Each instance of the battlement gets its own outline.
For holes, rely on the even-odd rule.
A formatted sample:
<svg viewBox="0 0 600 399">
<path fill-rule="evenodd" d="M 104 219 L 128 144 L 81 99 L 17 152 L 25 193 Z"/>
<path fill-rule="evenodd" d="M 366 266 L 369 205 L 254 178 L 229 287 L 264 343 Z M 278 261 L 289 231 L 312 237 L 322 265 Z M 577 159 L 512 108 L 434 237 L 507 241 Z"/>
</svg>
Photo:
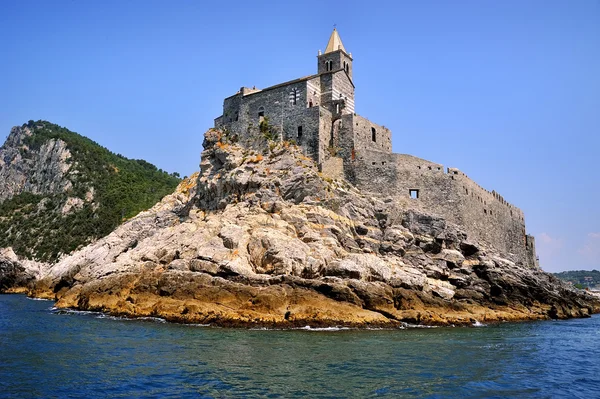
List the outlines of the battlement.
<svg viewBox="0 0 600 399">
<path fill-rule="evenodd" d="M 448 174 L 453 178 L 457 179 L 463 183 L 463 187 L 466 196 L 470 196 L 473 200 L 477 201 L 483 206 L 482 210 L 484 215 L 487 214 L 493 215 L 494 209 L 493 209 L 496 205 L 505 207 L 511 217 L 515 217 L 519 220 L 524 221 L 524 214 L 519 208 L 505 200 L 503 196 L 502 196 L 494 190 L 490 191 L 482 187 L 457 168 L 448 168 Z"/>
</svg>

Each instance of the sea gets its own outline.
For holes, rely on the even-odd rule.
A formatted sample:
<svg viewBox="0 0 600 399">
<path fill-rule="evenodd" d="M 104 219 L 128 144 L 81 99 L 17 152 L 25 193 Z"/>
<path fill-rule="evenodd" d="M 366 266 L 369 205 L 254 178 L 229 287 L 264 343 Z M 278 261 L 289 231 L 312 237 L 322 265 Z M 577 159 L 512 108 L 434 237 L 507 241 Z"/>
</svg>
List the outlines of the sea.
<svg viewBox="0 0 600 399">
<path fill-rule="evenodd" d="M 56 310 L 51 301 L 33 300 L 21 295 L 0 295 L 0 398 L 376 398 L 600 398 L 600 316 L 582 319 L 477 325 L 472 327 L 421 328 L 416 326 L 390 330 L 358 330 L 337 328 L 282 330 L 217 328 L 212 326 L 171 324 L 159 319 L 122 319 L 97 313 Z"/>
</svg>

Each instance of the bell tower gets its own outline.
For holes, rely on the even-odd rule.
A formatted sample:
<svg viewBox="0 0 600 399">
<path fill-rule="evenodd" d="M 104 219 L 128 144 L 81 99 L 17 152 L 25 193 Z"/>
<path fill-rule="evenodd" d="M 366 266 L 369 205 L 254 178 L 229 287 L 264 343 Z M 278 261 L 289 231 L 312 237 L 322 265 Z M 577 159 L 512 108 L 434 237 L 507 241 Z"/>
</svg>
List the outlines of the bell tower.
<svg viewBox="0 0 600 399">
<path fill-rule="evenodd" d="M 354 113 L 354 84 L 352 80 L 352 58 L 350 53 L 347 53 L 336 28 L 334 28 L 324 53 L 319 52 L 318 59 L 318 74 L 320 78 L 321 92 L 321 106 L 325 107 L 332 113 L 334 120 L 339 118 L 344 114 L 349 114 Z"/>
<path fill-rule="evenodd" d="M 326 48 L 323 54 L 319 51 L 318 60 L 318 74 L 342 70 L 346 72 L 352 80 L 352 59 L 351 54 L 347 53 L 336 28 L 335 27 L 330 37 Z"/>
</svg>

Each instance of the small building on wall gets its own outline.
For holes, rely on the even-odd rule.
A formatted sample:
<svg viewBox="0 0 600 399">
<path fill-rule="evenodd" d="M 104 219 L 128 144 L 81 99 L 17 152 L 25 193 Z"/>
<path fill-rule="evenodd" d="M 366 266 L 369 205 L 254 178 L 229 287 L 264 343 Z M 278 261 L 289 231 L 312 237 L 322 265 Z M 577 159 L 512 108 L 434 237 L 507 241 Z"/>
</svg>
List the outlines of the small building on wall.
<svg viewBox="0 0 600 399">
<path fill-rule="evenodd" d="M 463 228 L 470 238 L 485 243 L 516 263 L 537 267 L 534 238 L 526 234 L 524 216 L 520 209 L 510 204 L 497 192 L 484 189 L 456 168 L 450 168 L 410 155 L 392 153 L 391 131 L 356 114 L 355 107 L 352 54 L 347 52 L 336 29 L 334 29 L 324 52 L 318 52 L 316 74 L 282 83 L 263 89 L 242 87 L 237 93 L 224 100 L 222 115 L 215 119 L 215 126 L 236 135 L 241 142 L 251 143 L 267 132 L 271 135 L 300 145 L 306 155 L 314 159 L 325 174 L 345 178 L 361 189 L 395 197 L 405 197 L 414 207 L 439 215 Z"/>
</svg>

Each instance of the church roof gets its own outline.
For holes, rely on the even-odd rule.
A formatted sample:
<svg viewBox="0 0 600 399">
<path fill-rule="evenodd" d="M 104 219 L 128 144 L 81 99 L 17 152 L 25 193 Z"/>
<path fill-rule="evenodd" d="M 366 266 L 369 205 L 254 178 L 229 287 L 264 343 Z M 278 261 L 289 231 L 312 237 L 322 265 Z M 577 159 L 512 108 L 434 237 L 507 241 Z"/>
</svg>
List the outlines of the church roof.
<svg viewBox="0 0 600 399">
<path fill-rule="evenodd" d="M 335 27 L 330 37 L 326 48 L 325 53 L 328 53 L 333 52 L 339 50 L 346 52 L 340 37 Z"/>
</svg>

